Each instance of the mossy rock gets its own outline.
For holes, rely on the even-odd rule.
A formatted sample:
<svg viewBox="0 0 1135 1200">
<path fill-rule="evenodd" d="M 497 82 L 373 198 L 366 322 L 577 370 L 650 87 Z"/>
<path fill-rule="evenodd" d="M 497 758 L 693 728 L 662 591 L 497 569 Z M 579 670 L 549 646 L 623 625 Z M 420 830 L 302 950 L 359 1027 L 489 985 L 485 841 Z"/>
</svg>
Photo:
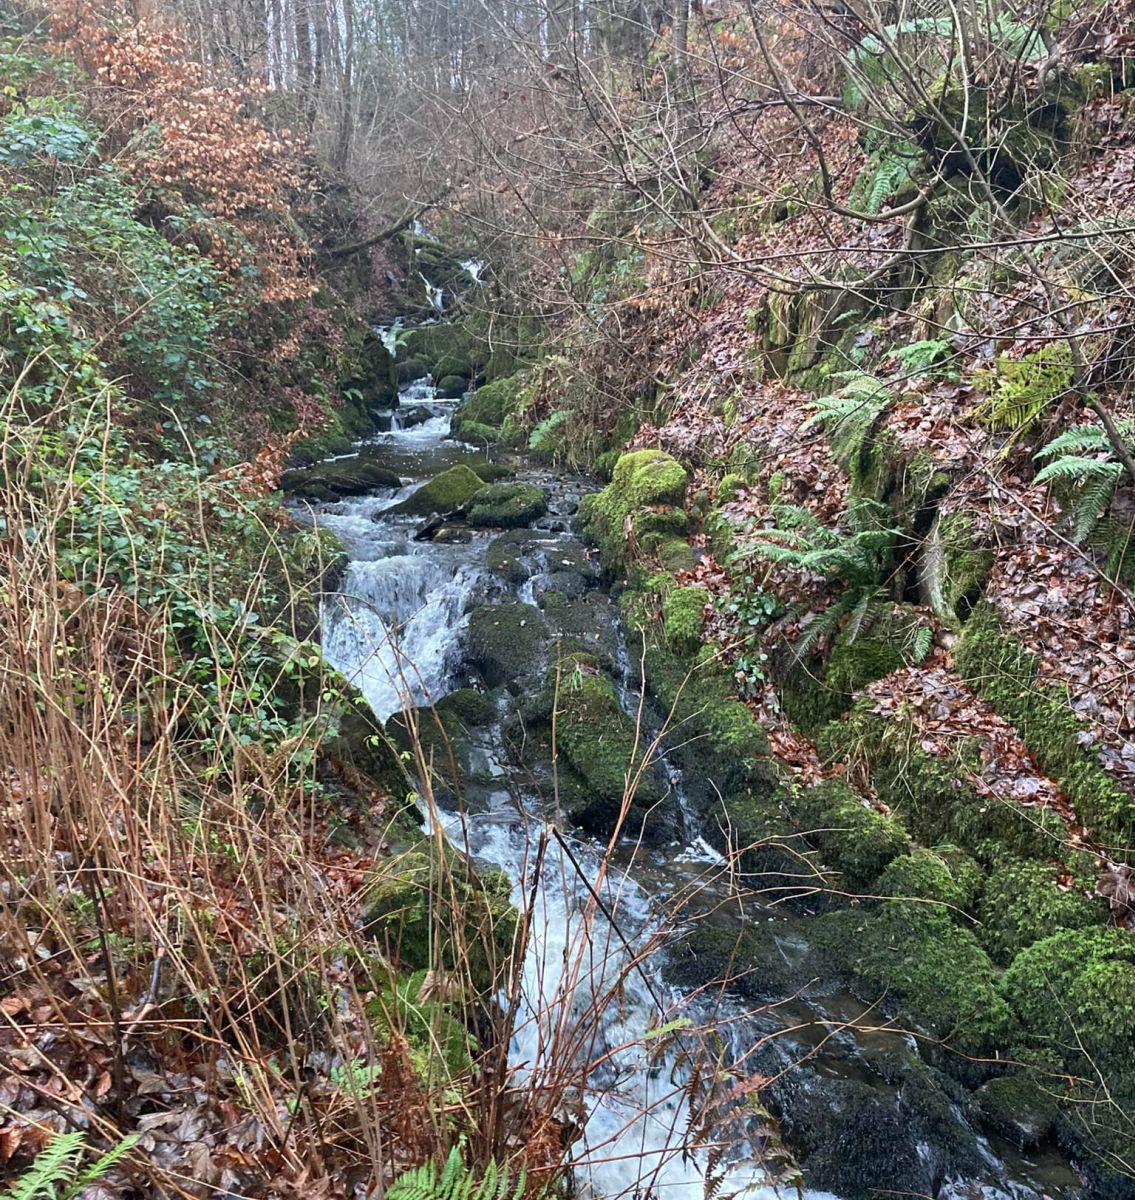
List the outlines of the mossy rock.
<svg viewBox="0 0 1135 1200">
<path fill-rule="evenodd" d="M 834 644 L 828 659 L 824 682 L 828 689 L 839 696 L 847 697 L 902 666 L 904 661 L 901 645 L 891 632 L 893 636 L 880 636 L 870 635 L 852 640 L 844 634 Z"/>
<path fill-rule="evenodd" d="M 954 650 L 957 671 L 1018 730 L 1043 772 L 1059 784 L 1078 816 L 1096 838 L 1110 843 L 1119 854 L 1135 840 L 1135 806 L 1129 794 L 1101 769 L 1079 742 L 1085 727 L 1072 711 L 1066 689 L 1038 680 L 1039 660 L 1011 633 L 1003 627 L 990 605 L 979 605 L 965 626 Z"/>
<path fill-rule="evenodd" d="M 641 450 L 622 455 L 615 466 L 610 484 L 600 492 L 587 496 L 579 511 L 579 520 L 585 534 L 599 545 L 603 566 L 610 571 L 621 571 L 626 565 L 628 517 L 641 549 L 648 552 L 667 540 L 685 531 L 685 516 L 680 510 L 687 486 L 687 475 L 680 463 L 668 454 L 657 450 Z M 642 544 L 653 539 L 653 547 Z"/>
<path fill-rule="evenodd" d="M 468 380 L 460 375 L 447 375 L 440 378 L 435 387 L 435 395 L 442 399 L 453 399 L 460 398 L 468 388 Z"/>
<path fill-rule="evenodd" d="M 731 857 L 740 882 L 747 889 L 778 901 L 805 899 L 814 908 L 818 889 L 825 885 L 824 875 L 808 843 L 792 830 L 791 818 L 779 795 L 762 797 L 730 796 L 722 800 L 720 813 L 708 813 L 702 825 L 703 836 L 714 848 Z"/>
<path fill-rule="evenodd" d="M 882 872 L 877 881 L 876 888 L 879 894 L 899 898 L 914 898 L 937 902 L 954 910 L 956 915 L 964 914 L 971 908 L 983 882 L 981 868 L 974 859 L 956 846 L 942 844 L 932 849 L 916 848 L 909 853 L 894 858 Z"/>
<path fill-rule="evenodd" d="M 485 483 L 498 483 L 508 479 L 514 474 L 513 470 L 504 464 L 492 462 L 473 462 L 469 464 L 476 475 Z"/>
<path fill-rule="evenodd" d="M 1079 929 L 1103 924 L 1107 917 L 1106 904 L 1100 899 L 1093 900 L 1074 890 L 1062 890 L 1057 886 L 1058 870 L 1048 864 L 1005 857 L 994 866 L 986 883 L 977 911 L 979 922 L 978 937 L 995 961 L 1007 964 L 1024 948 L 1061 930 Z"/>
<path fill-rule="evenodd" d="M 644 739 L 636 735 L 635 723 L 620 705 L 613 684 L 585 658 L 573 655 L 559 661 L 547 684 L 555 696 L 557 750 L 587 786 L 585 800 L 568 809 L 568 818 L 586 831 L 608 837 L 617 826 L 626 794 L 643 762 Z M 674 833 L 672 804 L 660 808 L 661 794 L 652 772 L 648 767 L 631 797 L 624 832 L 633 836 L 645 834 L 655 839 Z"/>
<path fill-rule="evenodd" d="M 520 379 L 514 376 L 486 384 L 478 388 L 464 400 L 454 415 L 451 431 L 459 435 L 467 423 L 494 428 L 499 431 L 508 417 L 515 414 L 520 394 Z"/>
<path fill-rule="evenodd" d="M 501 441 L 501 431 L 494 427 L 474 422 L 463 422 L 459 429 L 455 430 L 451 427 L 450 437 L 481 449 L 487 449 L 498 445 Z"/>
<path fill-rule="evenodd" d="M 486 486 L 471 468 L 463 464 L 458 464 L 441 472 L 392 509 L 392 512 L 420 516 L 449 513 L 463 507 Z"/>
<path fill-rule="evenodd" d="M 438 378 L 449 376 L 460 376 L 467 380 L 474 372 L 475 355 L 471 340 L 459 325 L 438 323 L 409 330 L 405 336 L 401 353 L 408 360 L 415 360 L 424 364 L 427 372 Z"/>
<path fill-rule="evenodd" d="M 685 789 L 692 803 L 704 814 L 715 814 L 706 836 L 723 849 L 727 839 L 717 828 L 722 820 L 721 801 L 750 796 L 769 798 L 779 790 L 770 759 L 768 735 L 747 706 L 737 697 L 731 675 L 710 659 L 692 662 L 677 657 L 664 642 L 661 629 L 647 614 L 637 593 L 626 592 L 622 602 L 625 621 L 631 631 L 645 638 L 645 667 L 647 688 L 657 701 L 663 717 L 670 717 L 665 736 L 666 751 L 683 771 Z"/>
<path fill-rule="evenodd" d="M 936 906 L 895 900 L 879 902 L 815 918 L 815 949 L 853 979 L 857 991 L 870 1003 L 887 995 L 914 1021 L 958 1049 L 969 1054 L 1005 1044 L 1013 1025 L 1011 1010 L 998 990 L 997 970 L 972 933 L 953 922 L 946 911 Z"/>
<path fill-rule="evenodd" d="M 372 1026 L 384 1044 L 395 1038 L 404 1038 L 410 1049 L 412 1061 L 419 1077 L 424 1083 L 443 1086 L 467 1074 L 472 1068 L 476 1046 L 458 1005 L 432 998 L 423 986 L 429 977 L 429 971 L 419 969 L 406 978 L 399 978 L 391 973 L 367 1003 L 366 1012 Z M 381 979 L 384 972 L 382 967 L 375 967 L 375 979 Z M 458 1003 L 469 1000 L 467 996 L 458 996 Z"/>
<path fill-rule="evenodd" d="M 503 685 L 517 686 L 522 680 L 538 677 L 542 671 L 548 639 L 548 630 L 540 610 L 533 605 L 518 603 L 504 603 L 476 608 L 470 618 L 468 640 L 470 661 L 478 668 L 488 685 L 493 688 Z"/>
<path fill-rule="evenodd" d="M 859 795 L 849 785 L 837 780 L 824 782 L 802 792 L 791 807 L 802 829 L 819 850 L 826 862 L 840 872 L 846 887 L 855 890 L 869 888 L 893 859 L 908 852 L 911 847 L 910 838 L 902 824 L 893 817 L 866 806 Z"/>
<path fill-rule="evenodd" d="M 467 687 L 451 692 L 437 702 L 436 707 L 443 712 L 451 713 L 465 725 L 471 728 L 483 727 L 491 724 L 496 720 L 497 710 L 492 697 L 483 692 Z"/>
<path fill-rule="evenodd" d="M 958 628 L 968 617 L 981 598 L 993 566 L 994 558 L 992 549 L 984 544 L 971 517 L 964 513 L 951 513 L 938 516 L 920 550 L 919 567 L 919 583 L 921 598 L 939 620 L 953 628 Z"/>
<path fill-rule="evenodd" d="M 336 735 L 321 748 L 324 755 L 340 760 L 372 779 L 400 803 L 407 803 L 415 789 L 396 746 L 359 691 L 345 680 L 340 680 L 337 690 L 343 698 L 335 723 Z"/>
<path fill-rule="evenodd" d="M 486 485 L 478 492 L 468 508 L 466 516 L 469 523 L 473 526 L 504 529 L 526 527 L 547 512 L 548 498 L 545 489 L 526 483 L 498 483 Z"/>
<path fill-rule="evenodd" d="M 517 913 L 511 902 L 511 885 L 502 872 L 477 873 L 453 851 L 431 852 L 416 850 L 383 862 L 367 885 L 364 929 L 380 944 L 387 957 L 413 970 L 435 968 L 461 972 L 478 994 L 494 994 L 507 977 L 517 934 Z"/>
<path fill-rule="evenodd" d="M 679 656 L 688 657 L 694 654 L 700 646 L 705 607 L 709 600 L 709 595 L 705 588 L 697 586 L 675 587 L 665 598 L 663 604 L 663 627 L 668 645 Z"/>
<path fill-rule="evenodd" d="M 374 461 L 368 454 L 361 453 L 351 457 L 330 460 L 308 468 L 285 471 L 281 477 L 280 486 L 282 491 L 300 498 L 321 501 L 332 501 L 340 497 L 360 495 L 379 489 L 395 489 L 401 487 L 401 478 L 396 472 Z"/>
<path fill-rule="evenodd" d="M 1041 1082 L 1024 1075 L 999 1076 L 983 1084 L 975 1093 L 974 1100 L 979 1117 L 987 1126 L 1022 1150 L 1034 1148 L 1049 1140 L 1054 1133 L 1059 1114 L 1059 1104 L 1056 1096 Z"/>
<path fill-rule="evenodd" d="M 794 931 L 791 923 L 781 920 L 776 922 L 741 920 L 736 924 L 724 925 L 704 917 L 695 921 L 690 930 L 668 946 L 664 977 L 668 982 L 686 992 L 693 992 L 720 983 L 733 993 L 756 1003 L 780 1000 L 792 994 L 805 981 L 794 949 L 781 943 L 791 938 Z"/>
<path fill-rule="evenodd" d="M 399 359 L 394 366 L 394 373 L 397 384 L 402 385 L 412 383 L 424 378 L 430 374 L 429 365 L 421 359 L 413 358 Z"/>
<path fill-rule="evenodd" d="M 1068 1069 L 1095 1079 L 1101 1074 L 1111 1086 L 1128 1090 L 1135 1082 L 1135 1058 L 1132 1054 L 1132 1032 L 1135 1028 L 1135 931 L 1097 927 L 1062 931 L 1032 944 L 1017 954 L 1001 979 L 1001 993 L 1017 1016 L 1028 1040 L 1056 1049 Z"/>
<path fill-rule="evenodd" d="M 684 537 L 676 536 L 660 541 L 655 552 L 659 563 L 663 570 L 672 574 L 685 570 L 692 570 L 696 561 L 693 549 Z"/>
</svg>

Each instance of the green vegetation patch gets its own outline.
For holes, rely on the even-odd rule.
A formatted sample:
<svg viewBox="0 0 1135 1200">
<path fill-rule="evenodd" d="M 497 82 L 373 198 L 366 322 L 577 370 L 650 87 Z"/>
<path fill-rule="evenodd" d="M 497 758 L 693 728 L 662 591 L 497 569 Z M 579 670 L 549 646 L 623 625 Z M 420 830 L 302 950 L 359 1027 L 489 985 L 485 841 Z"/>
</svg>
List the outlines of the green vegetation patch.
<svg viewBox="0 0 1135 1200">
<path fill-rule="evenodd" d="M 394 512 L 421 516 L 439 513 L 448 513 L 465 505 L 486 486 L 473 470 L 464 464 L 458 464 L 439 473 L 394 508 Z"/>
</svg>

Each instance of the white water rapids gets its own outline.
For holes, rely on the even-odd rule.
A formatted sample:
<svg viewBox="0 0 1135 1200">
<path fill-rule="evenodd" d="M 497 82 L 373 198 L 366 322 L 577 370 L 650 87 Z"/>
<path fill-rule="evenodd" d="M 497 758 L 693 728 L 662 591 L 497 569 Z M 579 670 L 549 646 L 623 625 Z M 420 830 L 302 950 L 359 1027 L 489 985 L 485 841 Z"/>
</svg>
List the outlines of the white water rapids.
<svg viewBox="0 0 1135 1200">
<path fill-rule="evenodd" d="M 652 856 L 622 846 L 605 859 L 603 845 L 568 832 L 549 838 L 548 813 L 537 796 L 527 794 L 500 751 L 497 731 L 473 739 L 478 765 L 492 782 L 473 812 L 435 814 L 454 846 L 508 874 L 518 910 L 531 907 L 520 1010 L 509 1058 L 517 1079 L 537 1088 L 565 1059 L 592 1065 L 581 1100 L 586 1117 L 572 1156 L 579 1192 L 635 1200 L 700 1200 L 705 1191 L 708 1151 L 688 1139 L 691 1112 L 685 1089 L 689 1074 L 681 1032 L 674 1039 L 654 1032 L 687 1015 L 695 1024 L 717 1016 L 722 1062 L 741 1061 L 754 1041 L 777 1021 L 736 1020 L 741 1007 L 712 1014 L 700 1004 L 689 1004 L 662 977 L 662 957 L 651 938 L 664 918 L 667 898 L 715 867 L 713 854 L 692 828 L 687 851 Z M 510 591 L 486 570 L 483 559 L 492 534 L 476 534 L 464 544 L 413 541 L 417 521 L 389 510 L 435 472 L 473 455 L 472 449 L 446 440 L 454 403 L 437 400 L 428 378 L 405 388 L 388 432 L 376 436 L 388 462 L 405 480 L 400 491 L 321 505 L 315 519 L 344 542 L 351 558 L 339 595 L 324 604 L 323 637 L 327 659 L 357 684 L 379 718 L 431 701 L 464 684 L 461 647 L 470 607 L 494 599 L 532 599 L 532 582 Z M 776 1189 L 759 1164 L 764 1123 L 754 1117 L 750 1144 L 736 1148 L 723 1193 L 759 1200 L 803 1195 L 814 1200 L 834 1200 L 826 1193 Z M 1025 1200 L 1043 1193 L 1005 1178 L 1004 1184 L 943 1182 L 939 1199 Z M 543 868 L 534 881 L 535 855 L 542 836 L 546 839 Z M 628 943 L 635 952 L 648 947 L 646 959 L 630 969 Z M 634 691 L 623 681 L 623 704 L 633 710 Z M 553 505 L 549 528 L 565 528 Z M 774 920 L 757 908 L 749 919 Z M 999 1160 L 989 1153 L 994 1178 Z"/>
</svg>

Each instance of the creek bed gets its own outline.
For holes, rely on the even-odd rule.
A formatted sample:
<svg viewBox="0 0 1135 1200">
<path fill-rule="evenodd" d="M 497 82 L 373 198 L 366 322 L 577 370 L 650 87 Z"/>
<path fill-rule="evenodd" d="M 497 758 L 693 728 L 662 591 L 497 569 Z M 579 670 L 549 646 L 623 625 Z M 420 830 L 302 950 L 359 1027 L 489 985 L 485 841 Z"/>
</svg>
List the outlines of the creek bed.
<svg viewBox="0 0 1135 1200">
<path fill-rule="evenodd" d="M 766 1093 L 792 1145 L 807 1152 L 809 1168 L 842 1195 L 883 1182 L 943 1198 L 1068 1200 L 1080 1194 L 1076 1176 L 1055 1150 L 1027 1154 L 984 1136 L 971 1125 L 960 1090 L 920 1058 L 914 1038 L 900 1032 L 853 1033 L 851 1023 L 886 1024 L 840 986 L 809 977 L 807 917 L 755 899 L 732 896 L 730 872 L 704 841 L 682 792 L 681 772 L 663 758 L 655 771 L 673 816 L 671 836 L 647 846 L 626 838 L 607 853 L 606 838 L 585 836 L 559 816 L 549 779 L 519 761 L 517 719 L 533 696 L 530 677 L 490 691 L 469 650 L 471 615 L 488 607 L 564 623 L 616 682 L 620 704 L 633 717 L 640 707 L 640 685 L 623 640 L 618 610 L 569 525 L 588 482 L 519 464 L 514 477 L 547 489 L 549 510 L 528 532 L 471 531 L 468 540 L 416 541 L 422 519 L 393 511 L 427 479 L 458 462 L 481 467 L 487 456 L 446 437 L 457 402 L 437 399 L 428 378 L 406 387 L 388 429 L 368 441 L 368 454 L 403 478 L 402 488 L 307 508 L 315 521 L 341 539 L 351 559 L 339 595 L 325 603 L 323 638 L 328 659 L 354 681 L 382 720 L 468 687 L 489 693 L 494 716 L 462 734 L 458 756 L 464 785 L 439 797 L 438 819 L 456 847 L 509 875 L 518 908 L 533 903 L 520 1018 L 509 1056 L 518 1076 L 538 1083 L 562 1058 L 569 1027 L 578 1060 L 598 1063 L 588 1078 L 587 1123 L 573 1151 L 576 1184 L 597 1194 L 695 1198 L 703 1195 L 708 1153 L 689 1136 L 691 1126 L 719 1123 L 731 1147 L 728 1189 L 756 1199 L 777 1194 L 760 1164 L 771 1143 L 769 1121 L 709 1088 L 690 1111 L 694 1034 L 654 1039 L 647 1032 L 688 1020 L 692 1028 L 714 1027 L 734 1079 L 757 1074 L 773 1080 Z M 756 956 L 734 988 L 710 988 L 687 957 L 657 952 L 664 938 L 701 918 L 728 932 L 743 930 Z M 551 592 L 568 599 L 555 614 L 540 608 Z M 543 840 L 543 865 L 534 891 L 531 876 Z M 413 410 L 414 421 L 403 426 L 398 414 Z M 629 969 L 633 951 L 647 956 Z"/>
</svg>

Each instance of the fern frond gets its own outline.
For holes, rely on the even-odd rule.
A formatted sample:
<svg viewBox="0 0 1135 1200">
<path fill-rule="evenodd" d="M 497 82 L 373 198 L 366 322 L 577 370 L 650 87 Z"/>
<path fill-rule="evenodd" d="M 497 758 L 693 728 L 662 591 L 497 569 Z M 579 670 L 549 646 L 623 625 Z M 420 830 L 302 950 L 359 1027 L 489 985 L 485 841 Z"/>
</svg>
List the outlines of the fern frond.
<svg viewBox="0 0 1135 1200">
<path fill-rule="evenodd" d="M 453 1147 L 440 1173 L 436 1162 L 432 1160 L 401 1174 L 391 1183 L 386 1192 L 387 1200 L 522 1200 L 527 1181 L 526 1171 L 520 1171 L 514 1188 L 507 1169 L 491 1159 L 479 1178 L 464 1162 L 460 1144 Z"/>
<path fill-rule="evenodd" d="M 1105 430 L 1099 425 L 1084 425 L 1071 428 L 1049 442 L 1035 453 L 1034 457 L 1038 459 L 1051 458 L 1058 455 L 1100 452 L 1110 452 L 1110 445 Z"/>
<path fill-rule="evenodd" d="M 1073 542 L 1082 543 L 1094 529 L 1101 517 L 1110 507 L 1122 470 L 1118 463 L 1107 463 L 1100 466 L 1115 467 L 1113 472 L 1096 472 L 1086 478 L 1079 489 L 1075 499 L 1075 511 L 1073 533 Z"/>
<path fill-rule="evenodd" d="M 58 1186 L 70 1183 L 75 1179 L 78 1169 L 78 1163 L 85 1144 L 85 1134 L 80 1131 L 56 1136 L 37 1156 L 34 1162 L 3 1196 L 0 1200 L 54 1200 Z"/>
<path fill-rule="evenodd" d="M 1117 482 L 1122 472 L 1122 466 L 1117 462 L 1072 455 L 1064 455 L 1042 468 L 1035 477 L 1035 483 L 1066 482 L 1086 482 L 1091 479 L 1105 477 Z"/>
<path fill-rule="evenodd" d="M 928 626 L 920 626 L 915 633 L 909 654 L 910 661 L 916 665 L 922 663 L 928 655 L 933 639 L 933 629 Z"/>
<path fill-rule="evenodd" d="M 845 630 L 848 641 L 853 643 L 869 629 L 876 619 L 880 592 L 876 590 L 865 590 L 851 611 Z"/>
<path fill-rule="evenodd" d="M 95 1163 L 80 1173 L 73 1183 L 60 1194 L 59 1200 L 73 1200 L 83 1192 L 97 1183 L 108 1173 L 111 1168 L 127 1155 L 137 1142 L 139 1134 L 131 1134 L 98 1158 Z"/>
</svg>

